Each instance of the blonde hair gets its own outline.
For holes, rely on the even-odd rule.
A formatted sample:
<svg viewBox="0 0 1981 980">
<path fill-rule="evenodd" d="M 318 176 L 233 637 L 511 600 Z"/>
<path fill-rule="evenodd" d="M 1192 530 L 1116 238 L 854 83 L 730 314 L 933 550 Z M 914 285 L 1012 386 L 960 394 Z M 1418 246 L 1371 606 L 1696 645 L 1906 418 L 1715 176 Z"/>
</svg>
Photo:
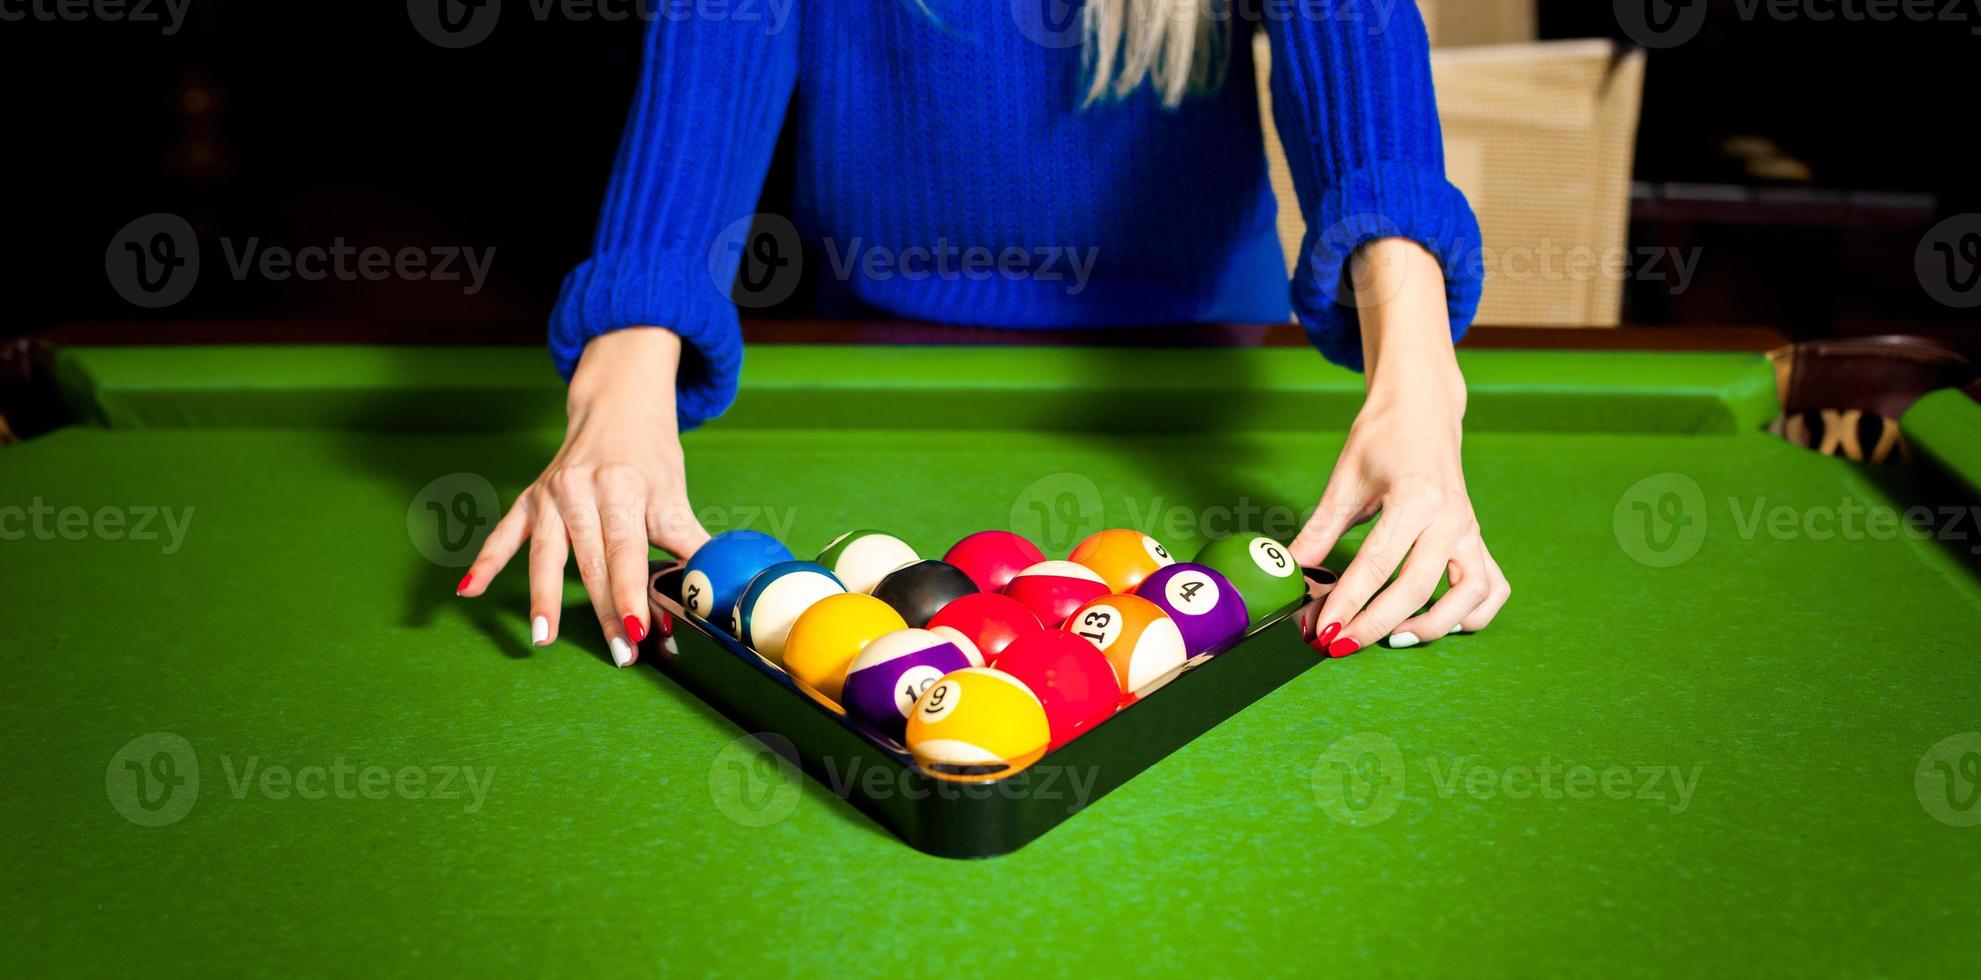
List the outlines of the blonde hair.
<svg viewBox="0 0 1981 980">
<path fill-rule="evenodd" d="M 1166 107 L 1177 107 L 1187 93 L 1213 91 L 1223 83 L 1229 61 L 1229 11 L 1225 0 L 1088 0 L 1083 11 L 1083 57 L 1091 78 L 1084 103 L 1127 96 L 1147 81 Z"/>
</svg>

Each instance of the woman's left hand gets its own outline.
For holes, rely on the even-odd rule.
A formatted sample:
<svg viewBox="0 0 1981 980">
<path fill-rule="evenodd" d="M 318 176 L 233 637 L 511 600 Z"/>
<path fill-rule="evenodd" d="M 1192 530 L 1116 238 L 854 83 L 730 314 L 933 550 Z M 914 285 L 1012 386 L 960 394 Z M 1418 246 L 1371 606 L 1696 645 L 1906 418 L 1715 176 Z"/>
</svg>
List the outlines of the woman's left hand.
<svg viewBox="0 0 1981 980">
<path fill-rule="evenodd" d="M 1338 658 L 1387 638 L 1397 648 L 1487 626 L 1510 596 L 1510 585 L 1486 547 L 1466 487 L 1460 458 L 1466 389 L 1453 352 L 1443 300 L 1442 273 L 1434 258 L 1413 243 L 1388 239 L 1363 247 L 1354 268 L 1358 295 L 1380 297 L 1360 308 L 1369 391 L 1314 513 L 1290 547 L 1300 564 L 1317 567 L 1347 530 L 1374 517 L 1377 521 L 1329 595 L 1301 613 L 1302 632 L 1314 647 Z M 1423 608 L 1445 576 L 1451 586 L 1428 610 Z"/>
</svg>

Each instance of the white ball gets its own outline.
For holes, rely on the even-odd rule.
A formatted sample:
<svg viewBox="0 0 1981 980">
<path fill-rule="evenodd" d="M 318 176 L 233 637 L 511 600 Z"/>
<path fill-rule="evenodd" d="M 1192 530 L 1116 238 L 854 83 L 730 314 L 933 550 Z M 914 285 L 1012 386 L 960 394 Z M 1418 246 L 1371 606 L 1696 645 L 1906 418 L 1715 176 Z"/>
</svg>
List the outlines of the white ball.
<svg viewBox="0 0 1981 980">
<path fill-rule="evenodd" d="M 779 576 L 750 598 L 750 608 L 738 608 L 736 622 L 746 625 L 740 639 L 772 663 L 783 666 L 783 651 L 791 629 L 800 615 L 824 598 L 848 591 L 830 576 L 813 571 L 797 570 Z"/>
</svg>

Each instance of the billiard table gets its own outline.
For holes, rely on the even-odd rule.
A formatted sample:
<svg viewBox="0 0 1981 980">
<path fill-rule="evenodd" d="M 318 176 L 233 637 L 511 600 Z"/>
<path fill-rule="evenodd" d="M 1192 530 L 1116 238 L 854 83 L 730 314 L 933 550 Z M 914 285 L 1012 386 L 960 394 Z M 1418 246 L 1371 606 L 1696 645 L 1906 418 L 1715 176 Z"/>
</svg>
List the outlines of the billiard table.
<svg viewBox="0 0 1981 980">
<path fill-rule="evenodd" d="M 1468 350 L 1467 475 L 1481 522 L 1516 594 L 1490 630 L 1313 664 L 1096 801 L 1067 786 L 1069 818 L 1012 854 L 965 862 L 920 854 L 657 669 L 613 670 L 574 580 L 559 643 L 532 649 L 520 567 L 472 602 L 451 591 L 480 534 L 558 446 L 563 396 L 540 351 L 490 347 L 107 347 L 62 349 L 55 376 L 79 423 L 0 451 L 0 648 L 6 655 L 1 932 L 13 970 L 504 971 L 991 971 L 1040 960 L 1057 972 L 1340 972 L 1972 974 L 1981 964 L 1981 657 L 1981 406 L 1953 390 L 1926 397 L 1903 421 L 1917 465 L 1874 468 L 1816 454 L 1763 433 L 1776 408 L 1772 369 L 1757 354 Z M 685 438 L 693 496 L 710 530 L 754 526 L 808 553 L 850 527 L 888 528 L 929 553 L 978 528 L 1019 529 L 1056 557 L 1099 527 L 1138 526 L 1181 553 L 1240 525 L 1287 537 L 1319 494 L 1360 396 L 1359 378 L 1298 349 L 792 346 L 752 348 L 735 410 Z"/>
</svg>

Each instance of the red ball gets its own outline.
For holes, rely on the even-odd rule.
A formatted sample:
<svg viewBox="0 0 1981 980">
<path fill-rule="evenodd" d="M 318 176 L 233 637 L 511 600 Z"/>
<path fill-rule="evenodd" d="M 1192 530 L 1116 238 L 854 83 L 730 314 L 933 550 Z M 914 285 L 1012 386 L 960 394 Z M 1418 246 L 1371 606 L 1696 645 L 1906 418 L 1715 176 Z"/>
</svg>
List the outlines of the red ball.
<svg viewBox="0 0 1981 980">
<path fill-rule="evenodd" d="M 1111 589 L 1099 575 L 1091 570 L 1069 561 L 1045 561 L 1026 567 L 1006 585 L 1002 592 L 1022 603 L 1036 615 L 1043 626 L 1049 629 L 1057 629 L 1079 607 L 1089 601 L 1111 593 Z"/>
<path fill-rule="evenodd" d="M 1004 588 L 1008 581 L 1026 567 L 1045 560 L 1042 551 L 1026 538 L 1009 531 L 988 530 L 971 534 L 955 544 L 944 556 L 943 561 L 964 571 L 983 592 L 996 592 Z"/>
<path fill-rule="evenodd" d="M 974 644 L 988 664 L 994 662 L 1013 641 L 1021 636 L 1044 629 L 1034 613 L 1022 603 L 1008 596 L 996 593 L 977 593 L 960 597 L 947 604 L 928 623 L 928 628 L 948 627 L 959 631 Z"/>
<path fill-rule="evenodd" d="M 1124 698 L 1117 677 L 1105 654 L 1088 641 L 1070 633 L 1044 630 L 1020 637 L 1004 650 L 996 668 L 1021 680 L 1043 703 L 1051 735 L 1050 747 L 1056 748 L 1110 717 Z"/>
</svg>

